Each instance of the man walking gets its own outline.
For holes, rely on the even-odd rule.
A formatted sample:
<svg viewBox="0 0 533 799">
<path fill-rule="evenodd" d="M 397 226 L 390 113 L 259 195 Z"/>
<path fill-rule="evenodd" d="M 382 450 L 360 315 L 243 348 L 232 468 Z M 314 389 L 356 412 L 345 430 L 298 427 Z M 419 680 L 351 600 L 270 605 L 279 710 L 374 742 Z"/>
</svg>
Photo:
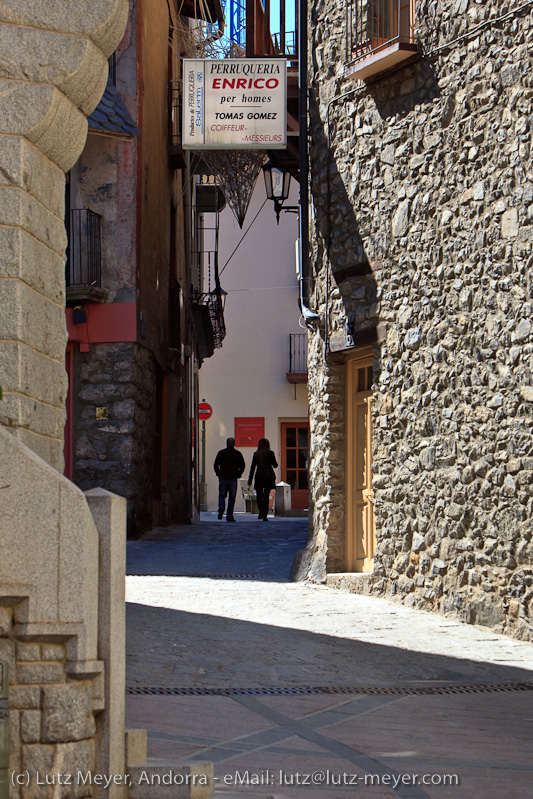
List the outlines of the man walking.
<svg viewBox="0 0 533 799">
<path fill-rule="evenodd" d="M 228 438 L 226 442 L 226 448 L 218 452 L 214 462 L 214 469 L 219 481 L 218 520 L 222 519 L 224 514 L 226 495 L 228 495 L 228 501 L 226 517 L 227 522 L 236 522 L 233 514 L 237 487 L 237 481 L 241 476 L 245 469 L 245 462 L 241 453 L 235 449 L 235 438 Z"/>
</svg>

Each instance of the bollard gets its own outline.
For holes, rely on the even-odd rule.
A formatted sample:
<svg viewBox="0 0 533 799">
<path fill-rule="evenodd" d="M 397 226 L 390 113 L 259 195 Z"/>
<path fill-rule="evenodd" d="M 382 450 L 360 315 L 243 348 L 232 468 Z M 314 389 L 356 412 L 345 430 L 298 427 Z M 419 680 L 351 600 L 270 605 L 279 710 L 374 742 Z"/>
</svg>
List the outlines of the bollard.
<svg viewBox="0 0 533 799">
<path fill-rule="evenodd" d="M 291 493 L 291 486 L 283 481 L 276 485 L 275 494 L 275 516 L 284 516 L 286 512 L 292 510 Z"/>
</svg>

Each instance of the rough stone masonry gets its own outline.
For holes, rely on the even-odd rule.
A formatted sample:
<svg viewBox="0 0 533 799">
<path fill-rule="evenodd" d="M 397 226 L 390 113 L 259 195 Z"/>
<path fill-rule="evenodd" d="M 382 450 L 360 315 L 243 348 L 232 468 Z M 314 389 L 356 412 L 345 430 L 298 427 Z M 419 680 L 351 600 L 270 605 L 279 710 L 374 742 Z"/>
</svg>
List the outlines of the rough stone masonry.
<svg viewBox="0 0 533 799">
<path fill-rule="evenodd" d="M 326 572 L 344 572 L 345 425 L 344 356 L 330 351 L 331 336 L 344 329 L 351 312 L 357 339 L 374 338 L 373 391 L 373 481 L 377 543 L 372 576 L 354 589 L 401 598 L 408 605 L 445 612 L 453 611 L 468 622 L 492 626 L 532 641 L 533 583 L 533 441 L 532 424 L 533 378 L 532 300 L 533 286 L 533 175 L 531 152 L 533 81 L 533 4 L 498 0 L 426 0 L 416 3 L 415 33 L 419 51 L 411 63 L 368 82 L 346 80 L 346 9 L 331 0 L 311 1 L 309 43 L 311 189 L 315 223 L 311 238 L 312 262 L 316 280 L 314 303 L 322 323 L 310 336 L 311 485 L 314 502 L 312 535 L 298 575 L 323 579 Z"/>
<path fill-rule="evenodd" d="M 74 419 L 75 440 L 74 481 L 83 491 L 100 486 L 128 499 L 128 520 L 131 533 L 135 534 L 149 527 L 151 519 L 151 492 L 153 477 L 151 465 L 154 457 L 156 430 L 155 364 L 148 351 L 133 343 L 93 344 L 91 352 L 76 360 L 74 384 L 77 388 Z M 108 415 L 98 420 L 95 410 L 98 406 L 104 408 Z"/>
</svg>

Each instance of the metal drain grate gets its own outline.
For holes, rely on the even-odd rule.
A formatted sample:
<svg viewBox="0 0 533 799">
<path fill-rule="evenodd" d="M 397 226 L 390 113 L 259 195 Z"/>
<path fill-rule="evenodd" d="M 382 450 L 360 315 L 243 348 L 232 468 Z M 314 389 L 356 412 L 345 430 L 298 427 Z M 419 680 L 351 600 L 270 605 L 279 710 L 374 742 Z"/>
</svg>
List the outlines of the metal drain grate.
<svg viewBox="0 0 533 799">
<path fill-rule="evenodd" d="M 373 695 L 449 695 L 528 691 L 533 690 L 533 682 L 469 685 L 397 686 L 383 687 L 367 686 L 353 687 L 338 687 L 302 686 L 243 688 L 164 687 L 128 686 L 125 692 L 130 695 L 209 696 L 258 695 L 308 695 L 312 694 L 333 695 L 352 695 L 356 694 Z"/>
<path fill-rule="evenodd" d="M 246 579 L 260 579 L 260 573 L 239 573 L 235 574 L 201 573 L 168 573 L 160 573 L 156 575 L 148 574 L 140 574 L 128 575 L 126 576 L 139 577 L 176 577 L 199 578 L 222 579 L 229 579 L 233 580 Z"/>
</svg>

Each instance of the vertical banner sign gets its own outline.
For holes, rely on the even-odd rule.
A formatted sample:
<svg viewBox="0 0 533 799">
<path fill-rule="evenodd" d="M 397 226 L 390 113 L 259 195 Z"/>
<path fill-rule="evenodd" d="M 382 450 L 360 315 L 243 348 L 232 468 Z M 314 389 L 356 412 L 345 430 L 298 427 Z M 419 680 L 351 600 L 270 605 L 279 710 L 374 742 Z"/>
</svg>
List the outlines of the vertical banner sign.
<svg viewBox="0 0 533 799">
<path fill-rule="evenodd" d="M 183 63 L 183 111 L 182 136 L 183 142 L 193 142 L 198 145 L 202 144 L 204 140 L 204 60 L 190 60 L 186 59 Z"/>
<path fill-rule="evenodd" d="M 278 58 L 258 59 L 183 59 L 183 105 L 182 144 L 185 149 L 286 149 L 286 60 Z"/>
</svg>

